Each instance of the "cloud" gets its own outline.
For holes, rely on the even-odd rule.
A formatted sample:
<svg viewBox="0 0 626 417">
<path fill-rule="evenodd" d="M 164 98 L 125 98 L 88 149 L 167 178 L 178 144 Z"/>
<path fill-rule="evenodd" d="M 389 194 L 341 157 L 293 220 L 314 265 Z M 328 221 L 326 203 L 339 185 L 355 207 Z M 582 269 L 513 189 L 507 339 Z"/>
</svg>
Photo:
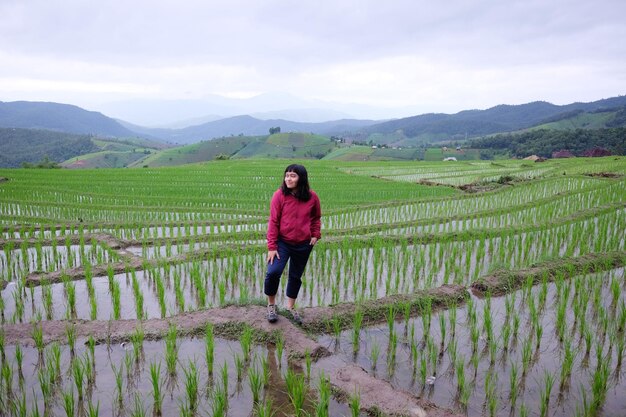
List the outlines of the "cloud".
<svg viewBox="0 0 626 417">
<path fill-rule="evenodd" d="M 601 0 L 592 3 L 579 0 L 537 1 L 451 0 L 445 3 L 400 0 L 391 2 L 367 0 L 321 0 L 317 2 L 235 1 L 113 0 L 96 4 L 79 0 L 61 0 L 57 2 L 5 0 L 0 4 L 0 59 L 0 95 L 8 99 L 46 97 L 62 102 L 64 97 L 95 103 L 112 99 L 143 98 L 195 98 L 218 93 L 235 98 L 263 92 L 284 91 L 300 97 L 388 106 L 428 106 L 433 111 L 456 111 L 466 108 L 544 99 L 551 101 L 586 101 L 625 93 L 626 43 L 626 25 L 622 24 L 626 3 L 616 0 Z"/>
</svg>

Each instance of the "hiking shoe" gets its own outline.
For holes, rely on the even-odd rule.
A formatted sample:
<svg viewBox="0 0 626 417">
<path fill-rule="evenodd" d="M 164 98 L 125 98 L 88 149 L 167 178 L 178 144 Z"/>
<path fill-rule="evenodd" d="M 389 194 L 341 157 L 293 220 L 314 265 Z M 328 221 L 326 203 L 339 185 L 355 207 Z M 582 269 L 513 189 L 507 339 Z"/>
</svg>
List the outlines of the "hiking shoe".
<svg viewBox="0 0 626 417">
<path fill-rule="evenodd" d="M 267 306 L 267 320 L 271 323 L 275 323 L 278 319 L 277 310 L 276 305 L 272 304 Z"/>
<path fill-rule="evenodd" d="M 289 309 L 288 311 L 290 312 L 292 320 L 297 324 L 300 325 L 303 323 L 302 318 L 298 312 L 294 309 Z"/>
</svg>

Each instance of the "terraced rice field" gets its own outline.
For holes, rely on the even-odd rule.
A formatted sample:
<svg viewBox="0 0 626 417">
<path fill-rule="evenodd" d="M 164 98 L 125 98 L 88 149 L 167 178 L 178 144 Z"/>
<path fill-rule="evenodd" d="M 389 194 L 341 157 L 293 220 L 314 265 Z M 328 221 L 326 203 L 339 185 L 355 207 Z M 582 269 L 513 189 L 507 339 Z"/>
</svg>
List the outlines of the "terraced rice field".
<svg viewBox="0 0 626 417">
<path fill-rule="evenodd" d="M 264 320 L 265 231 L 271 195 L 280 184 L 287 161 L 223 161 L 172 168 L 125 170 L 0 170 L 0 224 L 0 355 L 0 415 L 299 415 L 426 415 L 603 416 L 626 415 L 623 360 L 625 320 L 626 158 L 608 158 L 532 161 L 405 163 L 346 163 L 306 161 L 311 183 L 322 201 L 323 238 L 310 256 L 299 301 L 306 322 L 300 329 L 283 316 L 275 326 Z"/>
</svg>

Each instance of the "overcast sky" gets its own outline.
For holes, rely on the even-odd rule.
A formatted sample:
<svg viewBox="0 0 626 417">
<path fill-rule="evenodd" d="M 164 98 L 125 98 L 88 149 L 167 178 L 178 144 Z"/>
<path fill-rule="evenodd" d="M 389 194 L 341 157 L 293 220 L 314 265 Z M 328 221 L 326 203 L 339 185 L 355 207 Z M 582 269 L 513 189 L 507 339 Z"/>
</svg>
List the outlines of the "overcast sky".
<svg viewBox="0 0 626 417">
<path fill-rule="evenodd" d="M 559 105 L 626 94 L 626 0 L 526 0 L 518 1 L 456 0 L 438 1 L 324 0 L 318 1 L 110 0 L 98 2 L 81 0 L 0 0 L 0 101 L 28 100 L 70 103 L 98 111 L 104 103 L 130 99 L 199 99 L 212 94 L 242 98 L 270 92 L 282 92 L 303 98 L 336 102 L 366 104 L 390 110 L 409 107 L 417 112 L 454 112 L 471 108 L 486 108 L 499 104 L 519 104 L 542 99 Z"/>
</svg>

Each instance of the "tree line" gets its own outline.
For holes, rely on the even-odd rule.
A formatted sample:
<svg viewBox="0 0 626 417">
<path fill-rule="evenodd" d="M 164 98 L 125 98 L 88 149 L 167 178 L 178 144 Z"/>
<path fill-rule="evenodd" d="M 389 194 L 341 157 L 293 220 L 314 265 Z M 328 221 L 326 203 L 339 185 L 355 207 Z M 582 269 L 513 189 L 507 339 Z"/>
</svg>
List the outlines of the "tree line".
<svg viewBox="0 0 626 417">
<path fill-rule="evenodd" d="M 626 155 L 626 127 L 590 130 L 586 129 L 578 129 L 569 131 L 561 130 L 539 130 L 513 134 L 500 134 L 468 141 L 468 147 L 482 149 L 481 155 L 487 159 L 494 153 L 507 153 L 513 157 L 525 157 L 531 155 L 536 155 L 548 158 L 555 152 L 562 150 L 567 150 L 578 156 L 582 156 L 584 152 L 596 148 L 603 148 L 615 155 Z"/>
</svg>

